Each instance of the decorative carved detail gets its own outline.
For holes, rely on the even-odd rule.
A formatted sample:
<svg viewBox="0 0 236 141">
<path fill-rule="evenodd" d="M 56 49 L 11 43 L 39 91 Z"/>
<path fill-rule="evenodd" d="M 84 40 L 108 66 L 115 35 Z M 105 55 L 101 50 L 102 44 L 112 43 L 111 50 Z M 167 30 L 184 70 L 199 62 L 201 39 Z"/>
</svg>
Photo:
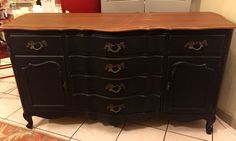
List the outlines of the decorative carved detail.
<svg viewBox="0 0 236 141">
<path fill-rule="evenodd" d="M 28 63 L 28 66 L 22 67 L 22 69 L 29 69 L 31 67 L 40 67 L 46 65 L 52 64 L 56 66 L 58 71 L 61 72 L 61 68 L 60 64 L 54 61 L 46 61 L 38 64 Z"/>
<path fill-rule="evenodd" d="M 181 65 L 187 65 L 197 67 L 201 67 L 206 70 L 213 71 L 214 71 L 214 69 L 207 66 L 207 64 L 203 63 L 205 64 L 196 64 L 183 61 L 180 61 L 175 63 L 170 67 L 172 68 L 171 73 L 172 77 L 173 76 L 175 72 L 177 67 Z"/>
</svg>

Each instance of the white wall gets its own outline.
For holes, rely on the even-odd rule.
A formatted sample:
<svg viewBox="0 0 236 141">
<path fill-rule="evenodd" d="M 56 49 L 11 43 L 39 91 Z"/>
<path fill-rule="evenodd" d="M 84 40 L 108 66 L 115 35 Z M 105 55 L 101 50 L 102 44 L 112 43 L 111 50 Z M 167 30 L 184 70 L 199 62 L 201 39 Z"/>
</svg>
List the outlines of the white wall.
<svg viewBox="0 0 236 141">
<path fill-rule="evenodd" d="M 236 128 L 236 33 L 234 30 L 234 35 L 232 41 L 225 72 L 224 75 L 223 83 L 221 89 L 218 104 L 218 109 L 224 113 L 225 114 L 226 114 L 224 118 L 226 118 L 227 122 L 235 128 Z M 200 11 L 210 11 L 218 13 L 234 23 L 236 23 L 236 0 L 201 0 L 200 9 Z"/>
</svg>

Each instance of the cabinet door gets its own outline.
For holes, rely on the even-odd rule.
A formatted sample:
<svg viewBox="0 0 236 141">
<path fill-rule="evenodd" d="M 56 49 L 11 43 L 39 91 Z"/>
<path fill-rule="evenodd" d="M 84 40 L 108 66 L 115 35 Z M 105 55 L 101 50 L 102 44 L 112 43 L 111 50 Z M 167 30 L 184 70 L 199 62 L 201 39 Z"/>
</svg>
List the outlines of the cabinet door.
<svg viewBox="0 0 236 141">
<path fill-rule="evenodd" d="M 23 57 L 17 56 L 19 57 L 15 57 L 15 66 L 16 78 L 23 106 L 29 110 L 62 110 L 66 108 L 67 99 L 65 93 L 65 83 L 64 74 L 63 57 Z"/>
<path fill-rule="evenodd" d="M 218 92 L 220 76 L 219 74 L 220 66 L 221 68 L 220 58 L 216 57 L 206 58 L 188 58 L 170 57 L 169 60 L 168 88 L 167 101 L 167 111 L 170 112 L 193 113 L 207 113 L 214 110 L 216 99 Z"/>
</svg>

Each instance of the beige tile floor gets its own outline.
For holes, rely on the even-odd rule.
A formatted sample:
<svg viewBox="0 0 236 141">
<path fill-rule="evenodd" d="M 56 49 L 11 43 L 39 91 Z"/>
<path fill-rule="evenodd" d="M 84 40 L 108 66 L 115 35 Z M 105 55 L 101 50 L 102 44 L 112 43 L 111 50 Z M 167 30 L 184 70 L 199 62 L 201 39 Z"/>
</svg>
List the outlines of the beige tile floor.
<svg viewBox="0 0 236 141">
<path fill-rule="evenodd" d="M 83 117 L 69 118 L 70 117 L 51 120 L 45 119 L 38 117 L 33 116 L 34 126 L 33 130 L 34 130 L 55 136 L 65 140 L 76 141 L 236 141 L 236 131 L 228 125 L 218 118 L 214 125 L 214 133 L 211 135 L 207 135 L 205 132 L 205 120 L 200 120 L 192 122 L 188 122 L 164 121 L 156 119 L 146 121 L 130 123 L 125 123 L 117 127 L 102 124 L 102 123 L 90 120 Z M 25 128 L 26 122 L 22 116 L 23 111 L 21 105 L 18 92 L 14 78 L 9 78 L 0 80 L 0 120 L 6 122 L 20 126 Z M 7 70 L 0 70 L 0 76 L 7 75 L 13 72 L 10 68 Z M 1 63 L 6 63 L 10 62 L 9 59 L 4 59 Z"/>
</svg>

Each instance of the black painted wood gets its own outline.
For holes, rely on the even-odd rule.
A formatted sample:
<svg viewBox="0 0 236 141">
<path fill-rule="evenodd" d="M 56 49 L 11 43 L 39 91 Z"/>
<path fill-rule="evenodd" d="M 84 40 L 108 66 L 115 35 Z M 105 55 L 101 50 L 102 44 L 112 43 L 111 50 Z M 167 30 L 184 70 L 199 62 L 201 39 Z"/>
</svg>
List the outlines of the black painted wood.
<svg viewBox="0 0 236 141">
<path fill-rule="evenodd" d="M 141 75 L 155 75 L 162 74 L 163 70 L 163 57 L 161 56 L 141 56 L 129 58 L 103 58 L 91 56 L 69 56 L 69 67 L 70 65 L 69 72 L 72 74 L 96 75 L 101 76 L 115 78 L 127 77 Z"/>
<path fill-rule="evenodd" d="M 64 83 L 66 83 L 64 79 L 64 61 L 63 57 L 42 57 L 36 56 L 32 57 L 20 56 L 15 56 L 15 62 L 16 66 L 15 70 L 17 74 L 19 87 L 22 91 L 22 95 L 24 95 L 25 99 L 31 108 L 28 110 L 65 110 L 66 106 L 67 95 L 64 87 Z"/>
<path fill-rule="evenodd" d="M 209 113 L 212 109 L 211 104 L 212 106 L 212 100 L 216 96 L 217 90 L 216 88 L 219 84 L 219 78 L 217 77 L 219 72 L 221 61 L 220 63 L 221 58 L 217 57 L 211 58 L 203 58 L 193 57 L 189 58 L 183 57 L 168 57 L 169 69 L 169 80 L 168 85 L 169 89 L 167 97 L 168 97 L 168 107 L 167 111 L 170 112 L 194 113 Z"/>
<path fill-rule="evenodd" d="M 108 121 L 114 124 L 125 120 L 142 119 L 150 117 L 159 116 L 164 118 L 185 121 L 190 121 L 200 119 L 206 119 L 206 131 L 208 134 L 212 133 L 215 116 L 215 110 L 221 81 L 232 35 L 232 30 L 222 30 L 174 30 L 172 31 L 164 30 L 118 32 L 103 32 L 70 30 L 62 31 L 41 31 L 7 30 L 5 34 L 11 54 L 11 59 L 24 111 L 24 117 L 28 122 L 27 127 L 32 129 L 33 125 L 32 116 L 38 116 L 46 118 L 56 118 L 64 116 L 81 115 L 86 115 L 90 118 Z"/>
<path fill-rule="evenodd" d="M 71 78 L 70 87 L 72 91 L 72 93 L 81 93 L 98 94 L 103 96 L 112 97 L 130 96 L 135 95 L 140 95 L 159 94 L 163 92 L 162 87 L 163 85 L 162 76 L 157 76 L 159 75 L 153 76 L 140 76 L 121 78 L 120 79 L 101 77 L 97 76 L 85 75 L 72 75 Z"/>
</svg>

